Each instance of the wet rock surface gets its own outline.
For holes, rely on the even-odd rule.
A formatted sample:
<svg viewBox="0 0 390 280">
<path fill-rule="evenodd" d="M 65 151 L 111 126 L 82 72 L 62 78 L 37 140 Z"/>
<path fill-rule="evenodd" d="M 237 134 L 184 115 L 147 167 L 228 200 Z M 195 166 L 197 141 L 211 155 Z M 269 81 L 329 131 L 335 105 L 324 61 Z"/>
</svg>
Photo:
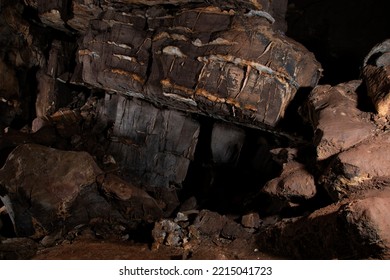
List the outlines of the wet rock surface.
<svg viewBox="0 0 390 280">
<path fill-rule="evenodd" d="M 389 140 L 388 91 L 388 40 L 375 46 L 363 61 L 361 80 L 318 85 L 322 68 L 310 51 L 285 35 L 287 1 L 99 1 L 6 1 L 0 3 L 0 259 L 264 259 L 281 257 L 291 259 L 344 259 L 389 258 L 389 191 L 390 181 L 388 153 Z M 307 1 L 290 1 L 289 13 L 300 11 Z M 324 2 L 314 3 L 308 10 L 318 9 Z"/>
</svg>

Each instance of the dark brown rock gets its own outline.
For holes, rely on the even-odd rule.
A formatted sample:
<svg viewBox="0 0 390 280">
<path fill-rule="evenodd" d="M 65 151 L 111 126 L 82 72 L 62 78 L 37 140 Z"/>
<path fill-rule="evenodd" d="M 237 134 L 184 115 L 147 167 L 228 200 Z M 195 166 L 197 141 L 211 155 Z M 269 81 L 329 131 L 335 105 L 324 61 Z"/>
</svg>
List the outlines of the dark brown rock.
<svg viewBox="0 0 390 280">
<path fill-rule="evenodd" d="M 215 0 L 211 1 L 189 0 L 171 0 L 167 1 L 161 0 L 155 0 L 151 1 L 147 0 L 115 1 L 116 2 L 109 1 L 93 2 L 85 0 L 47 1 L 29 0 L 25 2 L 30 6 L 38 10 L 39 16 L 43 23 L 57 29 L 69 32 L 67 25 L 81 32 L 86 32 L 90 20 L 98 18 L 101 13 L 108 10 L 128 11 L 129 7 L 151 7 L 149 15 L 157 15 L 161 18 L 153 20 L 157 22 L 166 20 L 163 15 L 154 13 L 155 10 L 164 10 L 163 6 L 168 5 L 173 5 L 183 7 L 201 7 L 214 6 L 228 11 L 230 10 L 236 13 L 243 14 L 248 12 L 254 15 L 258 13 L 269 21 L 274 24 L 275 29 L 286 31 L 286 27 L 285 16 L 287 8 L 287 0 L 279 0 L 270 2 L 265 0 L 250 1 L 246 0 L 234 1 L 225 1 Z"/>
<path fill-rule="evenodd" d="M 107 197 L 113 197 L 112 203 L 113 207 L 117 208 L 124 218 L 129 221 L 133 220 L 154 221 L 162 217 L 162 211 L 153 198 L 144 191 L 136 187 L 116 176 L 111 174 L 108 174 L 103 176 L 99 176 L 98 181 L 101 186 L 101 188 Z"/>
<path fill-rule="evenodd" d="M 32 240 L 28 238 L 9 238 L 0 240 L 0 260 L 26 260 L 30 259 L 35 256 L 38 250 L 38 245 Z"/>
<path fill-rule="evenodd" d="M 258 228 L 260 225 L 261 221 L 258 213 L 249 213 L 247 214 L 242 216 L 241 223 L 245 228 Z"/>
<path fill-rule="evenodd" d="M 6 163 L 0 171 L 0 183 L 3 187 L 5 193 L 1 197 L 14 224 L 15 229 L 17 236 L 30 236 L 36 234 L 40 234 L 51 231 L 57 227 L 65 220 L 72 215 L 69 209 L 80 194 L 95 182 L 96 176 L 102 172 L 96 164 L 90 155 L 84 152 L 65 152 L 33 144 L 26 144 L 18 147 L 10 154 Z"/>
<path fill-rule="evenodd" d="M 366 189 L 377 188 L 376 181 L 378 179 L 390 177 L 390 160 L 388 156 L 390 147 L 390 142 L 389 133 L 385 133 L 372 139 L 370 139 L 337 155 L 337 157 L 333 160 L 325 173 L 320 180 L 323 184 L 328 192 L 334 200 L 338 200 L 346 196 L 351 196 L 360 193 Z"/>
<path fill-rule="evenodd" d="M 271 251 L 291 258 L 304 259 L 332 259 L 336 258 L 345 259 L 389 258 L 390 248 L 389 230 L 390 222 L 387 211 L 390 201 L 390 192 L 387 190 L 380 192 L 372 193 L 363 198 L 354 200 L 344 200 L 336 204 L 320 209 L 305 217 L 291 219 L 289 220 L 282 220 L 259 235 L 259 240 L 262 249 L 267 249 Z"/>
<path fill-rule="evenodd" d="M 0 171 L 1 198 L 14 225 L 15 233 L 19 236 L 33 236 L 37 238 L 47 235 L 61 235 L 81 224 L 97 223 L 101 224 L 108 223 L 112 224 L 121 223 L 130 229 L 142 222 L 152 222 L 162 217 L 162 212 L 155 200 L 144 191 L 135 187 L 116 176 L 109 174 L 104 175 L 90 155 L 85 152 L 78 152 L 62 151 L 33 144 L 20 145 L 10 154 L 6 163 Z"/>
<path fill-rule="evenodd" d="M 240 225 L 234 221 L 225 216 L 219 214 L 208 210 L 200 211 L 193 224 L 193 225 L 198 231 L 204 235 L 212 237 L 217 237 L 221 236 L 227 239 L 235 239 L 241 237 L 245 238 L 246 233 Z"/>
<path fill-rule="evenodd" d="M 310 95 L 304 115 L 313 126 L 315 133 L 315 137 L 314 142 L 317 147 L 317 160 L 323 160 L 342 151 L 346 150 L 374 134 L 375 126 L 369 120 L 369 116 L 358 109 L 358 96 L 356 92 L 361 83 L 360 81 L 352 81 L 347 83 L 338 85 L 333 87 L 329 85 L 322 85 L 315 88 Z"/>
<path fill-rule="evenodd" d="M 114 92 L 145 99 L 157 104 L 163 104 L 177 109 L 206 114 L 233 122 L 256 126 L 274 126 L 283 116 L 286 108 L 299 87 L 311 87 L 317 84 L 320 74 L 320 67 L 311 54 L 299 44 L 285 38 L 272 30 L 267 20 L 260 16 L 247 16 L 239 15 L 213 7 L 206 8 L 184 9 L 170 16 L 171 20 L 159 24 L 153 34 L 144 28 L 142 21 L 142 14 L 132 13 L 120 14 L 112 11 L 104 13 L 101 20 L 93 20 L 78 50 L 78 67 L 72 81 Z"/>
</svg>

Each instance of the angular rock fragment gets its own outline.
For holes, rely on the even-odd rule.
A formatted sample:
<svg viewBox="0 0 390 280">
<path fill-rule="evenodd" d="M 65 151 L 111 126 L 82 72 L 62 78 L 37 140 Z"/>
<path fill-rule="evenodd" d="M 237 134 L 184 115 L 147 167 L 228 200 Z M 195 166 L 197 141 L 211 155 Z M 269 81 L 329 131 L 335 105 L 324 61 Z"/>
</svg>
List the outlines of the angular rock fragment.
<svg viewBox="0 0 390 280">
<path fill-rule="evenodd" d="M 371 258 L 388 259 L 390 256 L 390 221 L 388 213 L 388 209 L 390 205 L 390 193 L 388 189 L 384 191 L 372 193 L 363 198 L 354 200 L 344 200 L 336 204 L 320 209 L 305 217 L 291 219 L 282 221 L 269 228 L 259 236 L 259 242 L 262 248 L 271 252 L 298 259 L 364 259 Z"/>
<path fill-rule="evenodd" d="M 100 116 L 113 125 L 110 137 L 111 142 L 108 150 L 123 168 L 125 173 L 128 173 L 134 183 L 152 188 L 157 187 L 166 187 L 180 185 L 186 177 L 187 171 L 190 161 L 193 157 L 198 137 L 200 126 L 196 121 L 188 117 L 184 114 L 174 110 L 162 110 L 158 109 L 149 103 L 135 99 L 131 100 L 119 95 L 107 95 Z"/>
<path fill-rule="evenodd" d="M 358 96 L 356 92 L 361 83 L 360 81 L 352 81 L 347 83 L 342 84 L 332 87 L 328 85 L 317 86 L 310 95 L 304 115 L 312 125 L 315 132 L 315 136 L 314 143 L 317 147 L 317 160 L 323 160 L 342 151 L 346 150 L 374 134 L 375 126 L 369 120 L 368 116 L 358 109 Z"/>
<path fill-rule="evenodd" d="M 228 239 L 234 239 L 240 237 L 245 237 L 246 232 L 239 224 L 225 216 L 219 214 L 208 210 L 202 210 L 196 218 L 193 224 L 194 227 L 201 233 L 208 236 L 221 236 Z"/>
<path fill-rule="evenodd" d="M 286 108 L 299 87 L 314 87 L 320 76 L 320 65 L 315 60 L 313 55 L 302 46 L 273 31 L 269 23 L 260 16 L 242 16 L 213 6 L 180 10 L 164 19 L 152 33 L 144 28 L 146 17 L 140 11 L 122 14 L 111 10 L 104 13 L 101 20 L 93 20 L 78 50 L 78 59 L 77 74 L 73 78 L 74 82 L 84 84 L 122 94 L 145 99 L 157 104 L 162 104 L 177 109 L 210 115 L 217 118 L 253 126 L 274 126 L 283 116 Z"/>
<path fill-rule="evenodd" d="M 320 180 L 331 197 L 336 201 L 344 197 L 349 197 L 355 194 L 362 193 L 364 190 L 381 187 L 376 182 L 378 180 L 390 178 L 390 160 L 389 156 L 390 150 L 390 137 L 389 133 L 384 133 L 372 139 L 370 139 L 337 155 L 337 157 L 331 162 L 329 167 Z"/>
<path fill-rule="evenodd" d="M 258 228 L 260 225 L 261 221 L 258 213 L 250 213 L 243 216 L 242 215 L 241 224 L 246 228 Z"/>
</svg>

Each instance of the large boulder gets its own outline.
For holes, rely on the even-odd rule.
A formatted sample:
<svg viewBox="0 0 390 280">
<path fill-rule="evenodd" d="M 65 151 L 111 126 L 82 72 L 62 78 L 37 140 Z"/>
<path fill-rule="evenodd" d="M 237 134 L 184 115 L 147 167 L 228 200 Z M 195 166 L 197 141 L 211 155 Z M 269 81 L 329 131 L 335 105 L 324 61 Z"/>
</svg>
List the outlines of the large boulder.
<svg viewBox="0 0 390 280">
<path fill-rule="evenodd" d="M 370 120 L 369 115 L 358 108 L 359 104 L 359 98 L 357 91 L 361 84 L 361 81 L 351 81 L 351 82 L 340 84 L 336 86 L 324 85 L 320 85 L 313 89 L 303 110 L 305 117 L 313 127 L 315 133 L 314 142 L 316 146 L 318 160 L 323 160 L 328 158 L 357 144 L 370 136 L 374 133 L 376 127 Z"/>
<path fill-rule="evenodd" d="M 390 150 L 390 137 L 389 133 L 385 133 L 373 138 L 365 141 L 339 154 L 332 160 L 327 169 L 321 177 L 320 181 L 323 185 L 331 197 L 336 201 L 344 197 L 349 197 L 354 195 L 358 195 L 369 189 L 375 189 L 381 186 L 381 181 L 385 182 L 390 180 L 390 160 L 389 156 Z"/>
<path fill-rule="evenodd" d="M 288 257 L 299 259 L 354 259 L 381 258 L 389 259 L 390 255 L 390 219 L 388 213 L 388 209 L 390 205 L 390 191 L 386 190 L 379 192 L 371 193 L 362 198 L 353 200 L 348 199 L 315 211 L 309 215 L 304 217 L 287 220 L 283 220 L 270 227 L 259 235 L 259 242 L 262 249 Z"/>
<path fill-rule="evenodd" d="M 25 144 L 17 147 L 9 156 L 4 166 L 0 171 L 0 197 L 14 225 L 16 236 L 31 236 L 39 238 L 51 233 L 61 231 L 65 232 L 81 224 L 88 224 L 91 220 L 96 219 L 126 224 L 133 219 L 149 219 L 151 215 L 157 220 L 159 211 L 150 210 L 158 208 L 152 198 L 142 191 L 122 183 L 117 178 L 115 186 L 109 183 L 116 179 L 106 179 L 101 180 L 102 187 L 97 184 L 97 177 L 105 176 L 91 156 L 85 152 L 62 151 L 35 144 Z M 101 193 L 102 188 L 106 193 L 128 205 L 134 200 L 138 202 L 125 209 L 127 216 L 122 216 L 119 210 L 110 204 Z"/>
<path fill-rule="evenodd" d="M 162 6 L 149 10 L 135 9 L 124 14 L 110 9 L 101 14 L 101 19 L 92 21 L 80 44 L 77 56 L 78 63 L 72 81 L 77 84 L 82 84 L 129 96 L 146 99 L 158 105 L 164 105 L 172 108 L 209 115 L 213 117 L 256 127 L 275 126 L 284 115 L 286 109 L 299 87 L 312 87 L 317 84 L 321 71 L 320 66 L 312 54 L 300 44 L 289 39 L 282 34 L 273 30 L 271 20 L 266 11 L 252 12 L 244 14 L 213 6 L 165 10 Z"/>
</svg>

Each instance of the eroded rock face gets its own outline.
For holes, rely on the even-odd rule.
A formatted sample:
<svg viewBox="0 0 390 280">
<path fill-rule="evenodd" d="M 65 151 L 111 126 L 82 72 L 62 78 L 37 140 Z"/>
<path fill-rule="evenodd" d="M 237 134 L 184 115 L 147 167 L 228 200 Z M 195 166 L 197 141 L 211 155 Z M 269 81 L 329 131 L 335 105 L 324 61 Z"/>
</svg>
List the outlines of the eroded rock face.
<svg viewBox="0 0 390 280">
<path fill-rule="evenodd" d="M 369 121 L 369 115 L 358 109 L 358 99 L 357 88 L 361 85 L 361 81 L 353 81 L 338 85 L 333 87 L 329 85 L 322 85 L 315 88 L 310 95 L 306 105 L 306 110 L 303 116 L 308 119 L 314 128 L 315 136 L 314 142 L 316 146 L 318 160 L 323 160 L 328 158 L 357 144 L 372 135 L 375 129 L 375 125 Z"/>
<path fill-rule="evenodd" d="M 132 221 L 156 219 L 161 215 L 161 211 L 154 200 L 145 192 L 130 185 L 112 175 L 105 176 L 90 155 L 85 152 L 62 151 L 34 144 L 25 144 L 17 147 L 9 156 L 4 166 L 0 171 L 1 199 L 14 225 L 15 233 L 19 236 L 33 236 L 37 238 L 56 232 L 61 231 L 65 233 L 72 228 L 81 224 L 87 224 L 92 220 L 97 219 L 126 224 Z M 111 198 L 109 203 L 100 193 L 101 189 Z M 99 185 L 96 181 L 100 175 Z"/>
<path fill-rule="evenodd" d="M 366 141 L 339 154 L 331 163 L 327 171 L 322 177 L 321 181 L 332 198 L 336 201 L 344 197 L 351 196 L 358 193 L 361 193 L 365 190 L 372 188 L 379 188 L 378 180 L 384 179 L 385 180 L 390 177 L 390 161 L 388 155 L 390 151 L 390 142 L 389 133 L 385 133 L 372 139 Z"/>
<path fill-rule="evenodd" d="M 267 194 L 274 199 L 279 200 L 284 203 L 291 202 L 301 202 L 313 198 L 317 192 L 314 177 L 306 168 L 304 165 L 297 162 L 292 161 L 287 163 L 283 166 L 282 173 L 278 177 L 267 182 L 262 190 L 262 192 Z"/>
<path fill-rule="evenodd" d="M 339 203 L 320 209 L 305 217 L 286 220 L 278 223 L 268 229 L 259 236 L 261 246 L 273 252 L 277 252 L 283 255 L 301 259 L 331 259 L 335 258 L 346 259 L 377 258 L 388 258 L 390 252 L 389 231 L 390 221 L 387 210 L 390 202 L 389 190 L 374 193 L 360 199 L 352 200 L 344 200 Z"/>
<path fill-rule="evenodd" d="M 241 15 L 213 6 L 190 9 L 180 9 L 171 14 L 160 7 L 151 12 L 136 9 L 123 14 L 109 9 L 101 15 L 102 20 L 92 20 L 78 51 L 78 67 L 73 78 L 74 83 L 83 84 L 130 96 L 146 99 L 156 104 L 162 104 L 177 109 L 204 114 L 234 122 L 257 126 L 274 126 L 282 118 L 287 107 L 299 87 L 312 87 L 316 85 L 320 76 L 320 66 L 312 54 L 299 44 L 274 31 L 267 18 L 255 14 Z"/>
<path fill-rule="evenodd" d="M 13 220 L 16 233 L 20 236 L 29 236 L 35 233 L 35 225 L 32 223 L 36 223 L 46 231 L 51 231 L 70 215 L 68 209 L 83 189 L 88 187 L 94 183 L 97 175 L 102 172 L 93 160 L 91 156 L 84 152 L 66 152 L 48 148 L 33 144 L 26 144 L 18 147 L 10 154 L 6 163 L 0 171 L 1 184 L 4 192 L 1 196 L 9 214 Z M 5 200 L 4 197 L 8 197 L 9 201 Z"/>
<path fill-rule="evenodd" d="M 102 11 L 114 9 L 127 13 L 130 6 L 149 8 L 152 14 L 154 10 L 154 6 L 163 5 L 176 6 L 176 8 L 189 6 L 190 7 L 196 6 L 203 7 L 211 5 L 219 7 L 225 10 L 231 10 L 237 13 L 245 13 L 249 11 L 256 12 L 263 11 L 271 22 L 275 23 L 275 28 L 285 31 L 286 27 L 285 16 L 287 8 L 287 0 L 278 0 L 272 1 L 262 0 L 250 1 L 246 0 L 234 1 L 225 1 L 215 0 L 211 1 L 191 0 L 154 0 L 114 1 L 98 1 L 79 0 L 59 1 L 46 1 L 28 0 L 27 3 L 32 7 L 38 9 L 40 18 L 44 23 L 57 29 L 68 31 L 67 26 L 84 33 L 88 26 L 89 21 L 97 18 Z M 158 15 L 162 17 L 165 15 Z"/>
<path fill-rule="evenodd" d="M 149 103 L 141 100 L 131 100 L 119 95 L 107 95 L 101 110 L 100 117 L 113 125 L 110 134 L 110 145 L 108 150 L 116 159 L 125 172 L 131 177 L 132 182 L 149 188 L 174 186 L 182 183 L 186 176 L 190 161 L 193 157 L 199 133 L 200 127 L 199 123 L 182 113 L 174 110 L 160 110 Z"/>
</svg>

